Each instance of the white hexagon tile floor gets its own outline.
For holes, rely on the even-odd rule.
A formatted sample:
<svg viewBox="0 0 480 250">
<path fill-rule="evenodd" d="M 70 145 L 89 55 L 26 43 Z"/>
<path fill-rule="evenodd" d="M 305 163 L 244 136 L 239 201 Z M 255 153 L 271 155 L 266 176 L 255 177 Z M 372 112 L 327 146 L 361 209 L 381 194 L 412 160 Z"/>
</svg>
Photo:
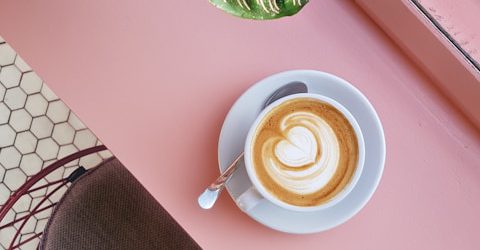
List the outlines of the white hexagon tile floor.
<svg viewBox="0 0 480 250">
<path fill-rule="evenodd" d="M 0 36 L 0 205 L 4 205 L 8 198 L 23 184 L 30 178 L 55 161 L 80 150 L 102 144 L 96 137 L 80 120 L 48 87 L 41 79 Z M 37 187 L 66 177 L 80 165 L 87 169 L 95 166 L 103 160 L 112 156 L 110 152 L 105 151 L 86 156 L 67 164 L 48 175 L 37 183 Z M 50 186 L 25 195 L 13 206 L 0 226 L 26 215 L 54 186 Z M 20 242 L 42 232 L 46 224 L 52 209 L 51 207 L 31 217 L 24 226 L 16 243 Z M 6 249 L 20 224 L 16 223 L 11 227 L 0 229 L 0 249 Z M 68 187 L 64 187 L 48 199 L 44 206 L 56 203 Z M 23 245 L 19 249 L 36 249 L 38 244 L 38 238 Z"/>
</svg>

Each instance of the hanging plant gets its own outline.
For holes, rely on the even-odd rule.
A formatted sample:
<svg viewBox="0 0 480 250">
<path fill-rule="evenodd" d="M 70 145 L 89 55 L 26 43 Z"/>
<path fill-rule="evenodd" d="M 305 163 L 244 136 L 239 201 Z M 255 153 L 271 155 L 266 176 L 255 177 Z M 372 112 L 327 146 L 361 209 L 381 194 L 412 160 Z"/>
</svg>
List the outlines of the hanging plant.
<svg viewBox="0 0 480 250">
<path fill-rule="evenodd" d="M 287 16 L 291 16 L 297 13 L 307 4 L 309 0 L 209 0 L 213 5 L 220 9 L 235 16 L 248 19 L 265 20 L 271 19 L 275 19 Z"/>
</svg>

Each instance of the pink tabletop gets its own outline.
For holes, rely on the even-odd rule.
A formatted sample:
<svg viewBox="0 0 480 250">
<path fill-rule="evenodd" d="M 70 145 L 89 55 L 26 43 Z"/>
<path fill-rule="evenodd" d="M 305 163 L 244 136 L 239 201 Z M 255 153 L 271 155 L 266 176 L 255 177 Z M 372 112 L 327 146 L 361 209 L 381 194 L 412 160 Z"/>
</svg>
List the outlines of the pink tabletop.
<svg viewBox="0 0 480 250">
<path fill-rule="evenodd" d="M 344 249 L 478 249 L 480 225 L 480 136 L 437 91 L 430 80 L 420 72 L 359 8 L 349 1 L 328 0 L 311 2 L 298 16 L 270 22 L 254 22 L 231 17 L 210 6 L 207 1 L 2 1 L 0 11 L 0 33 L 49 85 L 83 120 L 204 249 L 287 249 L 291 248 Z M 196 197 L 218 173 L 216 148 L 219 131 L 226 113 L 237 97 L 257 80 L 279 71 L 304 68 L 323 70 L 347 79 L 366 94 L 376 108 L 383 122 L 387 140 L 387 161 L 383 178 L 376 193 L 366 207 L 350 221 L 330 231 L 311 235 L 290 235 L 274 231 L 257 223 L 241 212 L 227 195 L 223 195 L 217 205 L 210 211 L 201 210 L 196 203 Z"/>
</svg>

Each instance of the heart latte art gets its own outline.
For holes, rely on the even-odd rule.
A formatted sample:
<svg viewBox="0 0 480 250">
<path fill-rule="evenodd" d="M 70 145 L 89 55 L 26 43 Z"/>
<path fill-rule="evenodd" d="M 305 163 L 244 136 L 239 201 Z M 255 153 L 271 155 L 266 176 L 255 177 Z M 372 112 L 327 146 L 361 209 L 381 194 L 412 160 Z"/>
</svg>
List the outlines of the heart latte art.
<svg viewBox="0 0 480 250">
<path fill-rule="evenodd" d="M 326 202 L 332 198 L 348 184 L 356 168 L 358 157 L 358 144 L 354 130 L 343 114 L 334 107 L 324 102 L 311 98 L 298 98 L 287 101 L 271 110 L 257 128 L 252 149 L 252 155 L 256 173 L 265 188 L 279 199 L 290 204 L 300 206 L 315 206 Z"/>
</svg>

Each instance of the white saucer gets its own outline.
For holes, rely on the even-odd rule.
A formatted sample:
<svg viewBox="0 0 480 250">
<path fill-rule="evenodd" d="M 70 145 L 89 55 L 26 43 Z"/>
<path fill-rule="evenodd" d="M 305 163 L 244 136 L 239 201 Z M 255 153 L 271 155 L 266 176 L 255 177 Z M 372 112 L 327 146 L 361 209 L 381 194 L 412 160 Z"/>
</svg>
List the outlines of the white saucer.
<svg viewBox="0 0 480 250">
<path fill-rule="evenodd" d="M 282 232 L 302 234 L 320 232 L 330 229 L 345 222 L 361 210 L 370 199 L 379 183 L 383 172 L 386 152 L 384 135 L 381 123 L 372 105 L 362 93 L 346 81 L 330 74 L 311 70 L 295 70 L 275 74 L 260 81 L 247 90 L 235 103 L 230 110 L 224 122 L 220 135 L 218 153 L 220 171 L 223 172 L 226 168 L 244 148 L 244 144 L 249 128 L 259 113 L 264 101 L 278 88 L 293 81 L 300 81 L 306 83 L 310 92 L 321 94 L 334 99 L 339 102 L 349 110 L 355 118 L 360 126 L 365 140 L 365 163 L 363 172 L 357 184 L 344 200 L 333 206 L 316 212 L 295 212 L 281 208 L 265 200 L 255 207 L 247 212 L 248 215 L 263 225 Z M 243 162 L 227 185 L 227 189 L 234 200 L 252 185 L 248 177 Z"/>
</svg>

